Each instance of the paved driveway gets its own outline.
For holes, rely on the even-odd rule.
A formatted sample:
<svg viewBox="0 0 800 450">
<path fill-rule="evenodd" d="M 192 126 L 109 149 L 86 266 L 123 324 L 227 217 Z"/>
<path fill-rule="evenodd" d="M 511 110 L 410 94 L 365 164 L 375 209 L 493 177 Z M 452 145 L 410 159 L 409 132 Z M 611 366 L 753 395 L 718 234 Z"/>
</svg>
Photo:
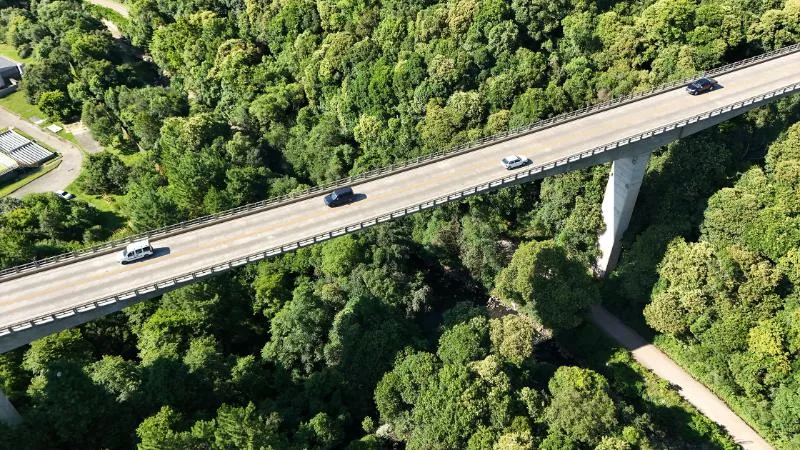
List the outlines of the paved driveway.
<svg viewBox="0 0 800 450">
<path fill-rule="evenodd" d="M 89 129 L 81 121 L 70 124 L 65 124 L 64 127 L 68 132 L 70 132 L 85 152 L 91 154 L 101 152 L 104 148 L 93 137 Z"/>
<path fill-rule="evenodd" d="M 34 193 L 50 192 L 64 188 L 75 180 L 80 172 L 83 155 L 79 149 L 67 141 L 44 130 L 11 112 L 0 107 L 0 127 L 13 127 L 31 136 L 35 141 L 47 145 L 61 154 L 62 160 L 59 166 L 45 175 L 24 186 L 11 194 L 11 196 L 19 198 L 27 194 Z"/>
</svg>

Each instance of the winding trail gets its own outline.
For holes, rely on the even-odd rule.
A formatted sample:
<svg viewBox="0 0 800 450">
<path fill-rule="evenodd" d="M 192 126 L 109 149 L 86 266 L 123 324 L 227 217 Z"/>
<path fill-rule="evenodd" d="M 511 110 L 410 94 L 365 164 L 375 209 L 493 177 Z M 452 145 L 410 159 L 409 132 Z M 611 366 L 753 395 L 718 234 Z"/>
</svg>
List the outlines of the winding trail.
<svg viewBox="0 0 800 450">
<path fill-rule="evenodd" d="M 607 334 L 631 352 L 635 360 L 660 377 L 679 388 L 679 394 L 706 416 L 724 428 L 737 444 L 746 450 L 775 450 L 761 436 L 739 417 L 718 397 L 702 384 L 693 378 L 666 355 L 627 326 L 600 305 L 594 305 L 591 310 L 590 319 Z"/>
</svg>

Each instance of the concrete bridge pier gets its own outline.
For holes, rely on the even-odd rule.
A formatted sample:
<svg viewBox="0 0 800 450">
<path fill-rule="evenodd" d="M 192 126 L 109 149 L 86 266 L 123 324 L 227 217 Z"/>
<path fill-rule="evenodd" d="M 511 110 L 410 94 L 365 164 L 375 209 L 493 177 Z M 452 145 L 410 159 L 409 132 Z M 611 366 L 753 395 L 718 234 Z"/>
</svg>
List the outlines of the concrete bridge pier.
<svg viewBox="0 0 800 450">
<path fill-rule="evenodd" d="M 636 155 L 624 157 L 617 159 L 613 162 L 602 205 L 602 213 L 606 227 L 604 232 L 597 238 L 601 254 L 596 264 L 596 272 L 598 276 L 604 276 L 615 267 L 621 250 L 621 239 L 629 224 L 634 207 L 650 157 L 650 151 Z"/>
<path fill-rule="evenodd" d="M 13 405 L 8 399 L 0 389 L 0 421 L 8 425 L 17 425 L 22 421 L 21 417 Z"/>
</svg>

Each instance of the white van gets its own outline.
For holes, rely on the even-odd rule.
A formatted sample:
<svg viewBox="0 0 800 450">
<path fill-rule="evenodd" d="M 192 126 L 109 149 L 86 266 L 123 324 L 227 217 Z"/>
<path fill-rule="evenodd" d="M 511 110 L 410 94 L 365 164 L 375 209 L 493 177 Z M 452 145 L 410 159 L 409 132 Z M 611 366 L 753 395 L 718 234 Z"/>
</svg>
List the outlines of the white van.
<svg viewBox="0 0 800 450">
<path fill-rule="evenodd" d="M 146 240 L 137 241 L 127 245 L 125 249 L 120 252 L 118 256 L 118 261 L 122 264 L 140 259 L 149 256 L 153 255 L 154 251 L 147 238 Z"/>
</svg>

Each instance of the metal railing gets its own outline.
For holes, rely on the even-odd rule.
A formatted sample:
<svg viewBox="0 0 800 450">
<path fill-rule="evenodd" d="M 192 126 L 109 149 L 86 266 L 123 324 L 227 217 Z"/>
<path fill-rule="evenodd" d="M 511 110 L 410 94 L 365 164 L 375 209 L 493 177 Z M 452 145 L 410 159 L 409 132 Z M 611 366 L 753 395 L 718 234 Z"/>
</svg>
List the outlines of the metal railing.
<svg viewBox="0 0 800 450">
<path fill-rule="evenodd" d="M 247 264 L 350 233 L 446 203 L 514 184 L 526 182 L 545 176 L 547 172 L 563 166 L 613 150 L 739 109 L 743 109 L 755 104 L 774 97 L 787 95 L 800 91 L 800 81 L 784 87 L 658 127 L 600 146 L 553 161 L 526 169 L 516 171 L 510 175 L 463 189 L 453 193 L 433 198 L 426 201 L 353 223 L 337 229 L 230 260 L 204 268 L 144 285 L 116 295 L 93 300 L 80 305 L 4 326 L 0 330 L 0 337 L 97 308 L 145 295 L 173 289 L 194 281 Z"/>
<path fill-rule="evenodd" d="M 303 191 L 245 205 L 221 212 L 193 219 L 82 249 L 0 270 L 0 280 L 14 278 L 29 272 L 35 272 L 68 261 L 83 259 L 114 251 L 131 242 L 147 238 L 161 238 L 226 221 L 311 198 L 341 186 L 372 181 L 420 166 L 474 151 L 496 143 L 522 136 L 607 110 L 665 92 L 686 84 L 701 75 L 714 76 L 726 73 L 800 51 L 800 44 L 794 44 L 780 49 L 716 68 L 689 78 L 669 82 L 645 91 L 626 95 L 540 121 L 530 125 L 502 132 L 471 142 L 458 145 L 450 149 L 421 156 L 385 167 L 375 169 L 322 185 L 309 188 Z"/>
</svg>

